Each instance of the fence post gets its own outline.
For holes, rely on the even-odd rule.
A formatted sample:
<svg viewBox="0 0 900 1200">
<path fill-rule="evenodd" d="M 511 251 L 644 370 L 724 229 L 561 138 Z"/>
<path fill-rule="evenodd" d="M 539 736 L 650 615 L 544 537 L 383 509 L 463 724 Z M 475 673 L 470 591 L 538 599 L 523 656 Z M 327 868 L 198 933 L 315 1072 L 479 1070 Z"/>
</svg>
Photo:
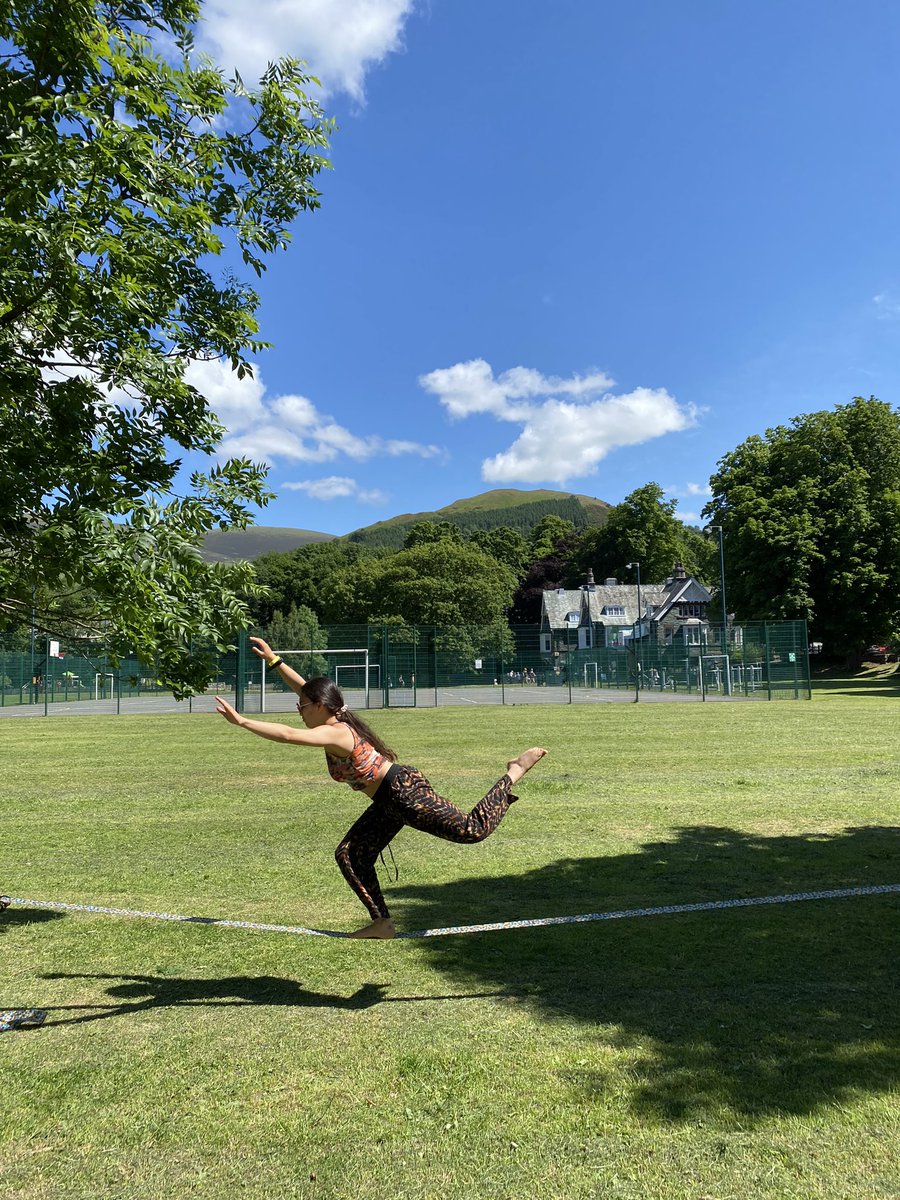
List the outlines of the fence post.
<svg viewBox="0 0 900 1200">
<path fill-rule="evenodd" d="M 807 699 L 812 700 L 811 674 L 809 658 L 809 635 L 807 623 L 803 621 L 804 653 L 804 662 L 806 674 L 806 681 Z"/>
<path fill-rule="evenodd" d="M 764 621 L 763 626 L 764 635 L 766 676 L 767 692 L 767 699 L 771 701 L 772 697 L 771 674 L 770 670 L 771 660 L 771 652 L 768 623 Z"/>
<path fill-rule="evenodd" d="M 238 712 L 243 712 L 245 699 L 244 674 L 246 667 L 246 633 L 242 628 L 238 633 L 235 657 L 235 707 Z"/>
<path fill-rule="evenodd" d="M 386 709 L 390 704 L 389 680 L 390 672 L 389 647 L 387 626 L 382 624 L 382 677 L 383 705 Z"/>
</svg>

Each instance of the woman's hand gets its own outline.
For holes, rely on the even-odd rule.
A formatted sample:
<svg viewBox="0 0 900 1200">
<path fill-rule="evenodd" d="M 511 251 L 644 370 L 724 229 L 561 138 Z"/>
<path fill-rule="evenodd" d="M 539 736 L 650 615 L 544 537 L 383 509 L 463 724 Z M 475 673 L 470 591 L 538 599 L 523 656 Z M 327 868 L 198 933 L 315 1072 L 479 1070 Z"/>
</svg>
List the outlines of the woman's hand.
<svg viewBox="0 0 900 1200">
<path fill-rule="evenodd" d="M 276 656 L 274 652 L 265 640 L 259 637 L 251 636 L 249 639 L 253 652 L 258 656 L 267 660 Z"/>
<path fill-rule="evenodd" d="M 239 726 L 243 724 L 245 719 L 242 716 L 235 708 L 220 696 L 215 697 L 217 703 L 216 712 L 224 717 L 231 723 Z"/>
</svg>

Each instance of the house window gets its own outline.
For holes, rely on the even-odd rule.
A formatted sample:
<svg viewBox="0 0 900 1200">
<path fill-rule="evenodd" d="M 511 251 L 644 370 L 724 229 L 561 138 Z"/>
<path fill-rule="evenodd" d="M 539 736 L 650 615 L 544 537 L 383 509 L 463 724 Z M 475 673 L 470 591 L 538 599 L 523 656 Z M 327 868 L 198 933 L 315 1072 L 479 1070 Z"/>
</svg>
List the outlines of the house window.
<svg viewBox="0 0 900 1200">
<path fill-rule="evenodd" d="M 625 616 L 625 609 L 623 605 L 605 605 L 602 610 L 602 615 L 609 616 Z"/>
<path fill-rule="evenodd" d="M 551 653 L 551 633 L 540 633 L 540 652 L 543 654 L 547 654 Z"/>
<path fill-rule="evenodd" d="M 685 602 L 678 605 L 678 612 L 679 616 L 687 618 L 693 617 L 700 618 L 704 617 L 704 604 L 701 602 Z"/>
<path fill-rule="evenodd" d="M 701 641 L 701 630 L 699 625 L 695 626 L 684 626 L 682 631 L 685 644 L 690 645 L 699 645 Z"/>
<path fill-rule="evenodd" d="M 591 648 L 591 628 L 588 626 L 579 627 L 578 634 L 578 645 L 579 649 Z"/>
</svg>

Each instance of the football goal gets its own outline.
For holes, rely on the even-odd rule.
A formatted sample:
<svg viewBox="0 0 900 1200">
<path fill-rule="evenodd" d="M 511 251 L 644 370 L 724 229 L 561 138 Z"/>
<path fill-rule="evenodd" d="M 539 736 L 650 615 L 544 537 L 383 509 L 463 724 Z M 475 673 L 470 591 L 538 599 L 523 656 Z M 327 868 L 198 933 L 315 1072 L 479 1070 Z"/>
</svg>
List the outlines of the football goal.
<svg viewBox="0 0 900 1200">
<path fill-rule="evenodd" d="M 721 691 L 731 696 L 730 660 L 728 654 L 705 654 L 700 656 L 700 676 L 701 690 L 705 691 L 714 690 Z"/>
<path fill-rule="evenodd" d="M 281 649 L 272 651 L 301 673 L 313 671 L 328 674 L 343 691 L 352 690 L 364 693 L 364 707 L 370 707 L 369 698 L 370 687 L 379 687 L 380 664 L 369 664 L 369 648 L 330 649 L 313 648 L 309 649 Z M 267 702 L 275 692 L 275 679 L 281 680 L 276 672 L 267 671 L 266 661 L 262 659 L 260 712 L 267 712 Z M 324 672 L 316 661 L 324 662 L 326 668 Z M 283 691 L 280 687 L 277 694 L 282 695 Z M 357 702 L 353 707 L 361 707 Z"/>
</svg>

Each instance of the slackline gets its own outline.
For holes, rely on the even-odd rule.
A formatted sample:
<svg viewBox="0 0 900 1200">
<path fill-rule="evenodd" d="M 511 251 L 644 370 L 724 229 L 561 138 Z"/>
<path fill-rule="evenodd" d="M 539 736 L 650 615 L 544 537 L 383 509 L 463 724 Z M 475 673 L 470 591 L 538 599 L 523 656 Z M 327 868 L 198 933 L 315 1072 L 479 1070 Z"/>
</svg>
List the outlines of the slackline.
<svg viewBox="0 0 900 1200">
<path fill-rule="evenodd" d="M 831 899 L 900 893 L 900 884 L 883 885 L 824 890 L 760 897 L 731 899 L 570 915 L 426 929 L 398 933 L 394 940 L 415 939 L 453 935 L 657 916 Z M 67 911 L 210 925 L 221 927 L 298 935 L 348 938 L 349 934 L 338 931 L 225 919 L 133 910 L 94 905 L 16 898 L 11 898 L 11 904 L 27 908 Z"/>
</svg>

